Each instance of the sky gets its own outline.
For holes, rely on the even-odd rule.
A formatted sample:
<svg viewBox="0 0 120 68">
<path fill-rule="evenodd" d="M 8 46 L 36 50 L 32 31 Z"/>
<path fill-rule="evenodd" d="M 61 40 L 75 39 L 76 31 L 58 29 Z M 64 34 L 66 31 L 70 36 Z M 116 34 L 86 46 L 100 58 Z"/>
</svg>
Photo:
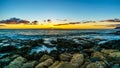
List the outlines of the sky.
<svg viewBox="0 0 120 68">
<path fill-rule="evenodd" d="M 32 20 L 36 20 L 40 21 L 38 20 L 50 19 L 54 20 L 59 19 L 66 19 L 74 21 L 78 21 L 91 20 L 103 20 L 108 19 L 119 18 L 120 20 L 120 0 L 0 0 L 0 20 L 4 19 L 8 19 L 14 17 L 20 18 L 23 19 Z"/>
</svg>

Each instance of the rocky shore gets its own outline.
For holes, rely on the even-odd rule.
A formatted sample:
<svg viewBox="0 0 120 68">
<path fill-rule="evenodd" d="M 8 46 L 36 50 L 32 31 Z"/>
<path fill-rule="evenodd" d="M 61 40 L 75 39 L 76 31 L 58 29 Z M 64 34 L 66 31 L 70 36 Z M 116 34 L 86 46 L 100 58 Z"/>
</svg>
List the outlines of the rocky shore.
<svg viewBox="0 0 120 68">
<path fill-rule="evenodd" d="M 76 37 L 72 37 L 70 38 L 47 38 L 32 40 L 24 40 L 18 39 L 14 40 L 9 38 L 10 39 L 1 38 L 0 41 L 0 68 L 120 68 L 120 40 L 108 40 L 97 38 L 84 38 Z"/>
</svg>

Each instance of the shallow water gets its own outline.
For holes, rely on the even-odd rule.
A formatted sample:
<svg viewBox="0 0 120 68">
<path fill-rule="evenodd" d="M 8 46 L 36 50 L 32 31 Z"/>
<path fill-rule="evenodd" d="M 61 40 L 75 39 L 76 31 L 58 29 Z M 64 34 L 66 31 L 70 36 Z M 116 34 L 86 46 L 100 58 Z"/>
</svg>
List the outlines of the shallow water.
<svg viewBox="0 0 120 68">
<path fill-rule="evenodd" d="M 4 38 L 19 39 L 32 39 L 45 38 L 49 38 L 53 37 L 54 38 L 58 37 L 62 37 L 66 38 L 78 36 L 78 37 L 82 37 L 97 38 L 101 38 L 110 40 L 119 39 L 120 39 L 120 36 L 118 35 L 110 34 L 108 33 L 112 33 L 118 31 L 118 29 L 98 29 L 94 30 L 96 29 L 89 30 L 91 29 L 87 30 L 32 30 L 34 29 L 29 30 L 31 29 L 27 30 L 28 29 L 23 30 L 19 30 L 15 29 L 17 30 L 7 29 L 1 29 L 0 32 L 0 38 Z"/>
</svg>

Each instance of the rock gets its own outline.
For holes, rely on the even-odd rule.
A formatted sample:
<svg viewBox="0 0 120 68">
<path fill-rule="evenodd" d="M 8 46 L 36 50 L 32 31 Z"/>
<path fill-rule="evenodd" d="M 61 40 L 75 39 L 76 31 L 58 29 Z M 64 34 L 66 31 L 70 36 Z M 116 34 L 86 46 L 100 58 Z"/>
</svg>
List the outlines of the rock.
<svg viewBox="0 0 120 68">
<path fill-rule="evenodd" d="M 60 62 L 59 61 L 55 61 L 49 68 L 53 68 L 57 66 Z"/>
<path fill-rule="evenodd" d="M 38 64 L 35 68 L 43 68 L 48 67 L 53 64 L 53 59 L 47 59 L 47 60 Z"/>
<path fill-rule="evenodd" d="M 57 50 L 61 51 L 62 53 L 65 52 L 72 53 L 76 52 L 80 52 L 81 48 L 82 48 L 79 44 L 75 43 L 76 42 L 70 39 L 57 39 L 57 47 L 56 45 Z"/>
<path fill-rule="evenodd" d="M 75 68 L 71 63 L 67 62 L 61 62 L 56 66 L 52 68 Z"/>
<path fill-rule="evenodd" d="M 81 39 L 80 38 L 79 43 L 81 47 L 82 45 L 83 49 L 87 49 L 91 48 L 96 44 L 91 41 L 93 40 Z"/>
<path fill-rule="evenodd" d="M 105 58 L 101 52 L 94 52 L 93 54 L 92 52 L 92 56 L 91 54 L 92 58 L 98 58 L 102 60 L 106 59 Z"/>
<path fill-rule="evenodd" d="M 38 61 L 29 61 L 31 62 L 27 62 L 23 64 L 22 68 L 34 68 L 37 62 Z"/>
<path fill-rule="evenodd" d="M 7 65 L 14 59 L 19 56 L 17 55 L 12 55 L 14 56 L 10 56 L 0 59 L 0 66 L 3 67 Z"/>
<path fill-rule="evenodd" d="M 111 68 L 120 68 L 119 64 L 113 64 L 115 65 L 111 66 Z"/>
<path fill-rule="evenodd" d="M 62 53 L 64 54 L 60 54 L 60 60 L 63 61 L 69 61 L 72 57 L 72 55 L 68 53 Z"/>
<path fill-rule="evenodd" d="M 114 52 L 118 52 L 118 50 L 110 49 L 102 49 L 101 52 L 109 55 L 109 54 Z"/>
<path fill-rule="evenodd" d="M 79 68 L 86 68 L 86 66 L 91 62 L 86 62 Z"/>
<path fill-rule="evenodd" d="M 12 61 L 10 63 L 7 67 L 10 68 L 21 68 L 24 62 L 26 62 L 26 59 L 20 56 L 21 57 L 18 57 Z"/>
<path fill-rule="evenodd" d="M 83 63 L 84 62 L 84 58 L 83 54 L 74 54 L 70 62 L 70 63 L 76 68 L 80 67 Z"/>
<path fill-rule="evenodd" d="M 113 34 L 120 35 L 120 31 L 115 31 L 117 32 L 111 33 Z M 116 27 L 115 29 L 120 29 L 120 27 Z"/>
<path fill-rule="evenodd" d="M 102 48 L 111 49 L 115 49 L 120 50 L 120 45 L 119 47 L 120 43 L 120 40 L 112 40 L 107 42 L 106 42 L 102 44 L 100 44 L 101 49 Z"/>
<path fill-rule="evenodd" d="M 95 51 L 91 49 L 85 49 L 81 51 L 86 54 L 86 58 L 87 57 L 91 56 L 91 52 L 92 53 Z"/>
<path fill-rule="evenodd" d="M 114 53 L 110 53 L 109 56 L 113 58 L 115 60 L 120 61 L 120 52 L 112 52 Z"/>
<path fill-rule="evenodd" d="M 44 55 L 40 58 L 40 62 L 42 62 L 46 60 L 52 58 L 50 59 L 54 59 L 54 58 L 50 56 L 45 54 L 46 55 Z"/>
<path fill-rule="evenodd" d="M 86 66 L 86 68 L 106 68 L 106 64 L 105 63 L 101 61 L 96 61 L 98 62 L 91 63 Z"/>
<path fill-rule="evenodd" d="M 10 52 L 16 51 L 18 49 L 14 46 L 4 46 L 0 48 L 0 51 L 1 53 Z"/>
</svg>

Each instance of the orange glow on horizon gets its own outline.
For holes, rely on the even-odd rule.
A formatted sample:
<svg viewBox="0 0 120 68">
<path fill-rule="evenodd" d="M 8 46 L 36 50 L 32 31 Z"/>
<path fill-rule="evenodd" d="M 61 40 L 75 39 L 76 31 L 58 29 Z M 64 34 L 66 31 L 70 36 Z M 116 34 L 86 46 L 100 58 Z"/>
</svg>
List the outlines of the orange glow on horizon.
<svg viewBox="0 0 120 68">
<path fill-rule="evenodd" d="M 3 25 L 1 24 L 0 26 L 0 29 L 51 29 L 52 28 L 52 29 L 111 29 L 116 27 L 108 27 L 108 26 L 103 26 L 103 25 L 117 24 L 120 23 L 119 21 L 118 23 L 111 22 L 111 23 L 110 22 L 97 22 L 97 23 L 92 23 L 92 22 L 91 23 L 81 23 L 81 24 L 67 24 L 67 25 L 59 25 L 59 26 L 54 26 L 55 25 L 55 23 L 46 23 L 47 24 L 29 25 L 29 24 L 5 24 Z M 2 25 L 2 26 L 1 26 Z"/>
</svg>

